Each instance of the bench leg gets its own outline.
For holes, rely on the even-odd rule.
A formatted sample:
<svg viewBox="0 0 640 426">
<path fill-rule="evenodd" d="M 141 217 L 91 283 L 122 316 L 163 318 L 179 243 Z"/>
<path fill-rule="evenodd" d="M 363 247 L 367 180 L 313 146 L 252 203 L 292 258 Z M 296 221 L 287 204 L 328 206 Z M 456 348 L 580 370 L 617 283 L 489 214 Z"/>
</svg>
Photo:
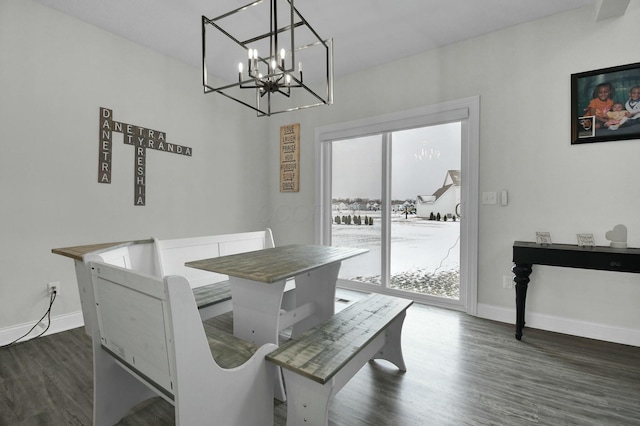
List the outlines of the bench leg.
<svg viewBox="0 0 640 426">
<path fill-rule="evenodd" d="M 101 348 L 94 345 L 94 367 L 93 422 L 94 426 L 112 426 L 124 417 L 136 404 L 150 398 L 158 395 L 150 389 L 115 362 L 114 358 Z"/>
<path fill-rule="evenodd" d="M 332 381 L 324 385 L 312 381 L 288 370 L 283 369 L 287 390 L 288 397 L 287 404 L 287 426 L 328 426 L 328 422 L 329 404 L 332 396 Z"/>
<path fill-rule="evenodd" d="M 394 364 L 402 371 L 406 371 L 406 365 L 404 361 L 401 344 L 401 335 L 403 323 L 406 316 L 406 311 L 404 311 L 391 323 L 390 323 L 385 332 L 386 334 L 385 345 L 370 359 L 384 359 Z"/>
<path fill-rule="evenodd" d="M 330 379 L 323 385 L 287 369 L 282 370 L 287 388 L 287 426 L 299 426 L 303 425 L 328 426 L 328 413 L 330 401 L 367 362 L 375 357 L 385 345 L 386 339 L 386 333 L 381 333 L 351 359 Z"/>
</svg>

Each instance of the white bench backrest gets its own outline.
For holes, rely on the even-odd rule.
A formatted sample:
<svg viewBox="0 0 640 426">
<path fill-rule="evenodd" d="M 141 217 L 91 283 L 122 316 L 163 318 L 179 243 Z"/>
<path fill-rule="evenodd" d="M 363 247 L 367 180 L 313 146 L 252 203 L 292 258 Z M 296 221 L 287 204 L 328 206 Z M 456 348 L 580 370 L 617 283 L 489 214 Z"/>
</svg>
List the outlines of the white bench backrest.
<svg viewBox="0 0 640 426">
<path fill-rule="evenodd" d="M 163 280 L 153 276 L 145 275 L 97 262 L 91 262 L 92 276 L 101 344 L 127 366 L 158 386 L 167 395 L 172 395 L 175 366 L 168 342 L 173 341 L 170 323 L 168 303 Z"/>
<path fill-rule="evenodd" d="M 94 350 L 102 351 L 96 359 L 101 361 L 96 368 L 102 372 L 95 380 L 100 391 L 94 394 L 106 416 L 95 424 L 114 424 L 112 416 L 115 404 L 123 415 L 141 401 L 137 394 L 130 394 L 131 382 L 113 370 L 113 363 L 119 364 L 134 378 L 153 390 L 175 406 L 176 425 L 201 425 L 213 422 L 222 426 L 252 425 L 265 426 L 273 424 L 273 396 L 275 369 L 264 360 L 266 354 L 277 348 L 274 344 L 264 344 L 247 360 L 233 368 L 223 369 L 215 360 L 197 308 L 191 287 L 184 277 L 172 275 L 160 278 L 100 262 L 90 262 L 92 287 L 95 291 L 99 341 L 94 338 Z M 245 342 L 237 350 L 243 353 L 248 349 Z M 153 395 L 144 393 L 144 398 Z"/>
<path fill-rule="evenodd" d="M 193 288 L 226 280 L 228 276 L 187 267 L 184 265 L 186 262 L 263 249 L 273 247 L 273 240 L 271 232 L 268 228 L 266 231 L 246 232 L 242 233 L 164 240 L 154 239 L 158 264 L 157 268 L 161 276 L 174 275 L 180 275 L 186 277 Z"/>
<path fill-rule="evenodd" d="M 97 253 L 96 256 L 99 256 L 102 260 L 105 263 L 117 266 L 128 269 L 132 269 L 132 265 L 131 260 L 129 253 L 129 248 L 125 246 L 126 247 L 121 247 L 100 253 Z"/>
</svg>

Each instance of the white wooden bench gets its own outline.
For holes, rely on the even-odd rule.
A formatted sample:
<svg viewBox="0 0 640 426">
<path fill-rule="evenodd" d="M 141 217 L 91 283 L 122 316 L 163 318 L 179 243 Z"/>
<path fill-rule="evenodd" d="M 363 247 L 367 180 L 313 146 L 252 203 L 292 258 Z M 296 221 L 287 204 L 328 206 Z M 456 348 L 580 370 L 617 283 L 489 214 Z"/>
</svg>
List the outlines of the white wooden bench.
<svg viewBox="0 0 640 426">
<path fill-rule="evenodd" d="M 318 426 L 327 426 L 330 400 L 369 360 L 384 359 L 393 363 L 402 371 L 406 371 L 401 346 L 401 333 L 406 311 L 413 302 L 410 300 L 378 294 L 372 294 L 349 306 L 326 321 L 284 344 L 267 356 L 267 360 L 282 368 L 287 392 L 287 426 L 309 425 Z"/>
<path fill-rule="evenodd" d="M 90 266 L 95 299 L 100 343 L 94 350 L 94 426 L 115 425 L 133 406 L 157 394 L 175 406 L 175 425 L 190 426 L 212 424 L 233 426 L 242 425 L 273 425 L 273 397 L 275 366 L 265 362 L 264 356 L 278 346 L 268 343 L 259 347 L 223 332 L 205 333 L 188 279 L 180 276 L 167 276 L 160 278 L 100 262 L 91 262 Z"/>
<path fill-rule="evenodd" d="M 246 232 L 240 233 L 164 240 L 154 239 L 156 265 L 159 276 L 178 275 L 183 276 L 188 279 L 192 287 L 201 317 L 207 319 L 232 310 L 231 292 L 228 276 L 185 266 L 185 262 L 211 258 L 275 247 L 271 230 L 268 228 L 264 231 Z M 295 302 L 293 290 L 295 286 L 292 279 L 286 286 L 282 306 L 285 311 L 295 307 Z"/>
<path fill-rule="evenodd" d="M 93 291 L 91 283 L 91 275 L 88 267 L 89 261 L 100 261 L 158 277 L 166 275 L 181 275 L 190 280 L 201 317 L 205 319 L 231 311 L 232 307 L 230 287 L 226 276 L 185 267 L 183 262 L 229 254 L 274 247 L 271 229 L 266 230 L 209 236 L 165 240 L 153 239 L 113 243 L 105 243 L 52 249 L 53 253 L 74 259 L 75 268 L 86 332 L 91 336 L 95 327 L 95 315 Z M 283 310 L 288 311 L 296 307 L 293 279 L 287 285 L 282 304 Z"/>
</svg>

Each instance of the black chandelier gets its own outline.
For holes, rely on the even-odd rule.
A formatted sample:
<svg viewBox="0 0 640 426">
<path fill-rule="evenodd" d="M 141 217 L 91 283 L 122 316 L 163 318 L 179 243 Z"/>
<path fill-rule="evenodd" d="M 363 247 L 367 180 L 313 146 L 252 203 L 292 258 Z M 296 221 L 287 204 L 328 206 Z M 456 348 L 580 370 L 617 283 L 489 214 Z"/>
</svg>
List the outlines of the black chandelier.
<svg viewBox="0 0 640 426">
<path fill-rule="evenodd" d="M 333 39 L 322 39 L 297 10 L 294 6 L 294 0 L 258 0 L 212 19 L 202 16 L 202 68 L 204 93 L 219 93 L 256 111 L 258 116 L 265 116 L 333 103 Z M 234 59 L 238 64 L 237 78 L 232 82 L 215 87 L 207 82 L 213 78 L 207 74 L 209 70 L 224 81 Z M 269 30 L 256 35 L 248 34 L 266 25 L 267 19 L 260 19 L 260 11 L 268 16 Z M 312 77 L 310 84 L 303 80 L 303 60 L 307 69 L 311 63 Z M 208 45 L 216 49 L 214 54 L 207 55 Z M 218 30 L 207 33 L 208 25 Z"/>
</svg>

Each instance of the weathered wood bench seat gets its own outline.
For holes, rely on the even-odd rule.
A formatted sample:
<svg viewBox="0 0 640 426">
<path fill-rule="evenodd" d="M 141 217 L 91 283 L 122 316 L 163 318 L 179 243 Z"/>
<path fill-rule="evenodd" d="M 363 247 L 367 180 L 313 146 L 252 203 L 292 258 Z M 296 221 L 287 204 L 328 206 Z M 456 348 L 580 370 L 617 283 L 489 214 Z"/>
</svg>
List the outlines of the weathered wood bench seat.
<svg viewBox="0 0 640 426">
<path fill-rule="evenodd" d="M 401 346 L 401 333 L 406 310 L 414 303 L 410 300 L 378 294 L 372 294 L 349 306 L 329 319 L 299 336 L 283 344 L 279 348 L 267 355 L 266 359 L 282 368 L 287 390 L 287 426 L 310 425 L 328 426 L 329 400 L 371 359 L 385 359 L 396 365 L 402 371 L 406 371 Z"/>
<path fill-rule="evenodd" d="M 100 262 L 90 262 L 97 316 L 99 340 L 94 339 L 94 426 L 115 425 L 133 406 L 157 394 L 175 406 L 175 424 L 184 426 L 214 424 L 231 426 L 244 425 L 273 425 L 273 396 L 275 367 L 264 360 L 265 355 L 277 347 L 273 344 L 266 344 L 259 347 L 219 330 L 211 329 L 205 333 L 189 282 L 182 276 L 167 276 L 160 278 Z"/>
<path fill-rule="evenodd" d="M 213 305 L 223 303 L 231 300 L 231 290 L 229 281 L 221 282 L 198 287 L 192 289 L 197 306 L 200 311 Z"/>
</svg>

